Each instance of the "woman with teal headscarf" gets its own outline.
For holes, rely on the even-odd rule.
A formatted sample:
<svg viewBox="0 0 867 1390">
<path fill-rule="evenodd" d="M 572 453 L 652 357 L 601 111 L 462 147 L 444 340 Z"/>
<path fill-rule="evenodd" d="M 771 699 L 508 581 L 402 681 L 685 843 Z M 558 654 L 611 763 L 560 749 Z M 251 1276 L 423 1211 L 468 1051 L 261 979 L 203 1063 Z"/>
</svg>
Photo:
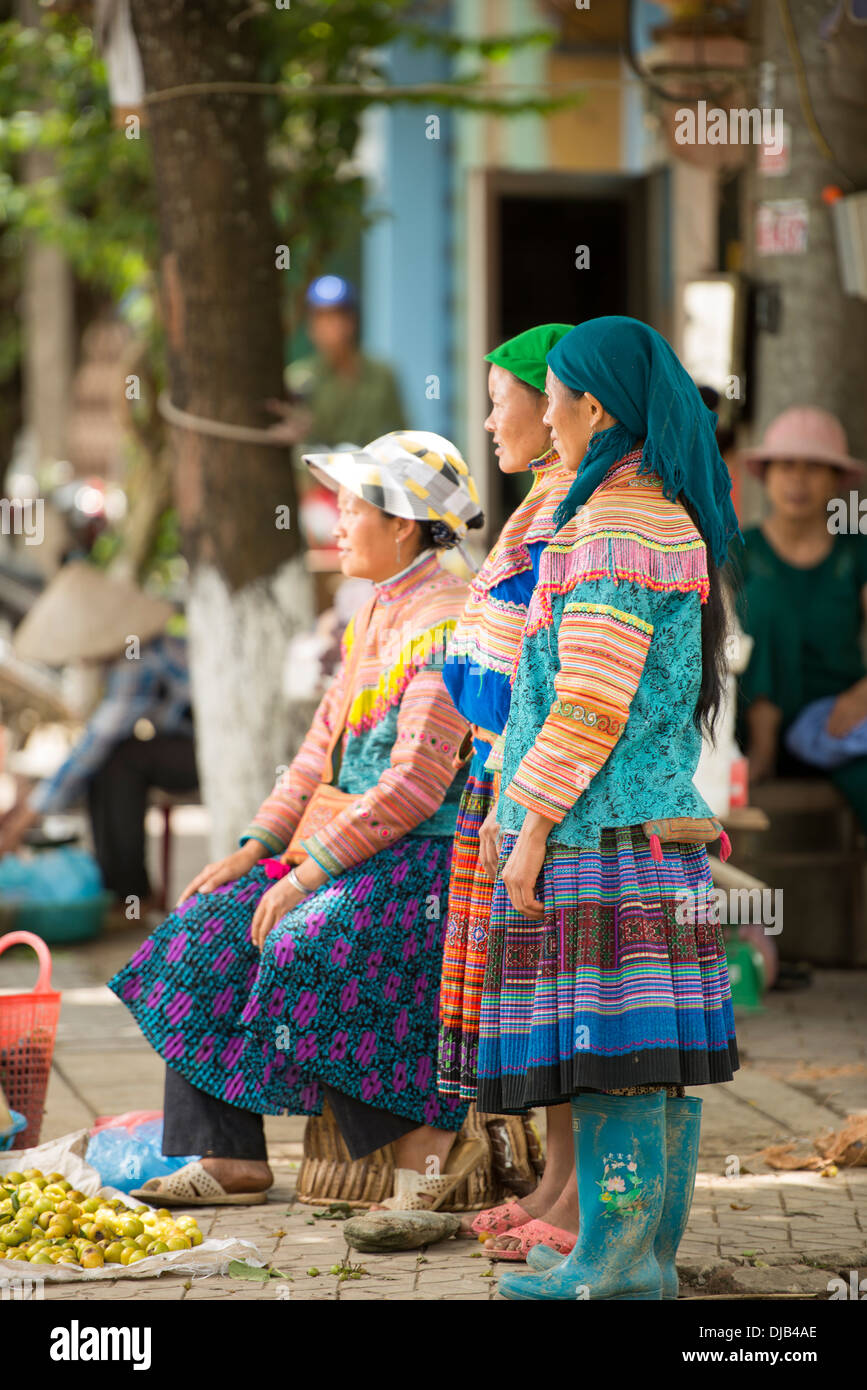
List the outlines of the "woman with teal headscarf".
<svg viewBox="0 0 867 1390">
<path fill-rule="evenodd" d="M 539 1245 L 527 1257 L 538 1273 L 503 1275 L 499 1291 L 514 1299 L 619 1298 L 676 1298 L 675 1253 L 687 1221 L 697 1167 L 701 1101 L 685 1097 L 684 1087 L 731 1080 L 738 1063 L 724 945 L 720 928 L 705 919 L 711 883 L 706 844 L 722 834 L 693 783 L 704 725 L 711 725 L 720 701 L 724 617 L 718 568 L 737 529 L 729 476 L 715 443 L 714 418 L 668 343 L 650 327 L 630 318 L 608 316 L 575 327 L 548 353 L 546 420 L 563 463 L 576 476 L 555 518 L 561 528 L 543 554 L 516 671 L 506 732 L 499 814 L 503 834 L 481 1008 L 478 1104 L 481 1111 L 506 1111 L 570 1101 L 578 1180 L 577 1243 L 566 1259 Z"/>
</svg>

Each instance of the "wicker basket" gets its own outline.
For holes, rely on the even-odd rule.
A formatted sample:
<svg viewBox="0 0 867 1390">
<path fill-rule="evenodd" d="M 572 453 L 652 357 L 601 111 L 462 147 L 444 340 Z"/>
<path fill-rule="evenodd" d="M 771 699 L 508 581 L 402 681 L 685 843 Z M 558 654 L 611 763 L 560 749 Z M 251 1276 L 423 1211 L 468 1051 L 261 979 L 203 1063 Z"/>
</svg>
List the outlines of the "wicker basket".
<svg viewBox="0 0 867 1390">
<path fill-rule="evenodd" d="M 296 1199 L 302 1203 L 321 1205 L 342 1202 L 354 1207 L 366 1208 L 390 1196 L 393 1189 L 394 1161 L 392 1145 L 388 1145 L 362 1159 L 353 1161 L 349 1155 L 332 1112 L 326 1101 L 322 1115 L 308 1119 L 304 1139 L 304 1154 L 296 1185 Z M 478 1210 L 495 1204 L 503 1195 L 504 1181 L 508 1181 L 510 1191 L 527 1190 L 534 1186 L 542 1165 L 541 1150 L 535 1129 L 530 1122 L 515 1116 L 482 1116 L 471 1105 L 461 1132 L 465 1137 L 482 1139 L 485 1145 L 485 1157 L 482 1164 L 469 1175 L 451 1195 L 443 1209 L 450 1211 Z"/>
</svg>

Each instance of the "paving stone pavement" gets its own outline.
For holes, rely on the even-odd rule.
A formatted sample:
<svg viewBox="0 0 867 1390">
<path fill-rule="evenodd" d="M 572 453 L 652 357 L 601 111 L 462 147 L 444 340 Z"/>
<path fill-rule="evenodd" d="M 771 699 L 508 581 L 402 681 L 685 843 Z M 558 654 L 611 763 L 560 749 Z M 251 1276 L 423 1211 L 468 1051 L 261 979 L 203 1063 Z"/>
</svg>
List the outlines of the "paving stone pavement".
<svg viewBox="0 0 867 1390">
<path fill-rule="evenodd" d="M 802 1149 L 827 1128 L 839 1128 L 849 1114 L 867 1111 L 867 1039 L 864 1028 L 865 972 L 823 971 L 807 991 L 767 996 L 764 1012 L 737 1019 L 742 1068 L 730 1085 L 696 1089 L 704 1103 L 700 1169 L 690 1221 L 679 1255 L 685 1298 L 764 1297 L 827 1298 L 829 1281 L 839 1275 L 848 1283 L 852 1269 L 867 1278 L 867 1168 L 842 1170 L 829 1179 L 810 1172 L 773 1173 L 754 1155 L 765 1145 L 795 1139 Z M 172 1277 L 47 1285 L 48 1299 L 179 1300 L 490 1300 L 496 1297 L 496 1271 L 476 1242 L 453 1240 L 415 1254 L 349 1256 L 365 1270 L 360 1279 L 340 1280 L 328 1271 L 348 1255 L 339 1222 L 315 1219 L 314 1209 L 294 1202 L 293 1178 L 301 1153 L 302 1119 L 268 1118 L 266 1127 L 277 1183 L 266 1207 L 194 1210 L 207 1236 L 251 1239 L 263 1259 L 290 1277 L 262 1284 L 216 1276 L 194 1281 Z M 146 930 L 135 923 L 87 945 L 54 950 L 55 981 L 65 993 L 42 1139 L 89 1126 L 97 1115 L 162 1107 L 162 1064 L 103 982 L 132 954 Z M 16 950 L 3 956 L 0 987 L 27 987 L 33 976 L 32 956 Z"/>
</svg>

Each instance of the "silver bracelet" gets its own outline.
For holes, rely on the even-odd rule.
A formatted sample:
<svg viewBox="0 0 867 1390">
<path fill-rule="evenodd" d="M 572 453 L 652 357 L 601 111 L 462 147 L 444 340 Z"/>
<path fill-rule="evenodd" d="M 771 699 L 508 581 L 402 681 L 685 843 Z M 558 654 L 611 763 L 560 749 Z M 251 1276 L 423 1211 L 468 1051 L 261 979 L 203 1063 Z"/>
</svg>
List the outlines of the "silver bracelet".
<svg viewBox="0 0 867 1390">
<path fill-rule="evenodd" d="M 292 886 L 305 897 L 310 895 L 314 890 L 305 886 L 300 880 L 294 867 L 288 871 L 287 877 Z"/>
</svg>

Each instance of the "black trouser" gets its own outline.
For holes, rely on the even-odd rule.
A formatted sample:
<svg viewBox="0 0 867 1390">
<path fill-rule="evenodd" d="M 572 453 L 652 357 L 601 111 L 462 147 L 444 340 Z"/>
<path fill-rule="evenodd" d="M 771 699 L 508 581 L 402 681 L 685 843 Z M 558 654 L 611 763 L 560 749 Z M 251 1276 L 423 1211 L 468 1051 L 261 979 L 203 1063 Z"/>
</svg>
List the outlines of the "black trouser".
<svg viewBox="0 0 867 1390">
<path fill-rule="evenodd" d="M 163 1152 L 165 1156 L 197 1155 L 263 1161 L 267 1158 L 262 1116 L 215 1098 L 194 1086 L 173 1069 L 167 1067 L 165 1083 Z M 417 1122 L 375 1108 L 320 1083 L 334 1114 L 352 1159 L 356 1160 L 394 1141 L 417 1127 Z"/>
<path fill-rule="evenodd" d="M 88 785 L 88 798 L 95 852 L 106 888 L 122 898 L 132 894 L 142 899 L 150 896 L 150 886 L 146 869 L 144 824 L 148 790 L 153 787 L 172 792 L 193 791 L 198 784 L 193 738 L 181 735 L 157 735 L 149 740 L 129 738 L 119 743 Z"/>
</svg>

